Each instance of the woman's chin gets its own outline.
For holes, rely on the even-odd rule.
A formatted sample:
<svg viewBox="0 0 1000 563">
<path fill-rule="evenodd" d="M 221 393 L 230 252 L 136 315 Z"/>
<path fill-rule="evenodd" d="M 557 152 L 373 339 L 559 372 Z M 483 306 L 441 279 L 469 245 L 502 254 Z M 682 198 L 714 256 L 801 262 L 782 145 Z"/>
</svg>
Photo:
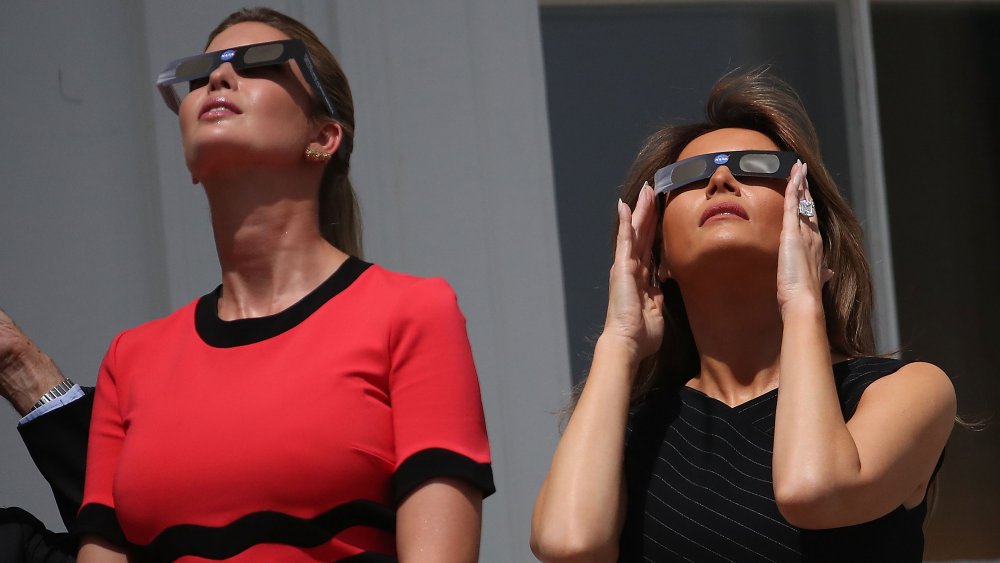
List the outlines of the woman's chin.
<svg viewBox="0 0 1000 563">
<path fill-rule="evenodd" d="M 671 260 L 670 268 L 676 277 L 697 279 L 703 276 L 745 276 L 752 275 L 758 270 L 772 277 L 776 275 L 777 261 L 777 246 L 765 245 L 760 241 L 735 238 L 709 241 L 688 253 L 680 259 Z"/>
<path fill-rule="evenodd" d="M 231 176 L 234 171 L 247 170 L 251 168 L 258 168 L 270 160 L 274 160 L 273 155 L 257 150 L 255 146 L 224 139 L 216 139 L 191 145 L 185 152 L 185 157 L 188 168 L 192 175 L 204 181 L 209 180 L 219 175 Z"/>
</svg>

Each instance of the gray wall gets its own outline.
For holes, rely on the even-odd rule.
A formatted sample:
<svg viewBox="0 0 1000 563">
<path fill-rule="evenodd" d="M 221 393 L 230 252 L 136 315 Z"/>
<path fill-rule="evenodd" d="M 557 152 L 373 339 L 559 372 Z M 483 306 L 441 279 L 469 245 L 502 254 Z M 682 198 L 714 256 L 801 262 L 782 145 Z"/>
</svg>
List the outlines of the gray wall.
<svg viewBox="0 0 1000 563">
<path fill-rule="evenodd" d="M 291 0 L 269 4 L 307 22 L 338 55 L 351 81 L 357 108 L 357 137 L 353 173 L 366 224 L 366 257 L 394 270 L 446 277 L 455 287 L 466 316 L 480 375 L 499 492 L 485 503 L 483 561 L 526 561 L 530 507 L 557 439 L 555 419 L 569 381 L 560 262 L 550 164 L 537 3 L 529 1 L 309 2 Z M 5 3 L 0 8 L 0 40 L 4 54 L 4 125 L 0 134 L 3 164 L 0 168 L 0 303 L 76 381 L 92 384 L 105 347 L 117 331 L 163 314 L 214 288 L 219 278 L 202 190 L 191 184 L 181 155 L 175 118 L 160 102 L 152 81 L 164 62 L 200 50 L 208 30 L 239 3 L 124 1 Z M 12 409 L 0 407 L 0 503 L 26 507 L 55 528 L 59 521 L 45 484 L 34 471 L 14 428 L 17 418 Z"/>
</svg>

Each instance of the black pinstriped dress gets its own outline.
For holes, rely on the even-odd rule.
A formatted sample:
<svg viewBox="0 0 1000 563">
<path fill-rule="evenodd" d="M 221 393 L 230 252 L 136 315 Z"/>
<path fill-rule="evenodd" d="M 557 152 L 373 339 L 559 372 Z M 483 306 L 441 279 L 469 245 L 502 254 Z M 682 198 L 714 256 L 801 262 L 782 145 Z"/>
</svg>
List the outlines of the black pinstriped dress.
<svg viewBox="0 0 1000 563">
<path fill-rule="evenodd" d="M 772 453 L 777 391 L 772 391 L 733 408 L 688 387 L 652 396 L 634 411 L 629 420 L 625 465 L 628 495 L 626 520 L 620 547 L 620 561 L 710 561 L 751 562 L 832 561 L 843 562 L 870 561 L 921 561 L 923 546 L 922 522 L 926 513 L 926 501 L 911 510 L 901 507 L 874 521 L 850 527 L 825 530 L 801 530 L 788 524 L 777 510 L 772 485 Z M 880 358 L 858 358 L 833 366 L 845 421 L 853 415 L 862 394 L 870 383 L 899 369 L 904 362 Z"/>
</svg>

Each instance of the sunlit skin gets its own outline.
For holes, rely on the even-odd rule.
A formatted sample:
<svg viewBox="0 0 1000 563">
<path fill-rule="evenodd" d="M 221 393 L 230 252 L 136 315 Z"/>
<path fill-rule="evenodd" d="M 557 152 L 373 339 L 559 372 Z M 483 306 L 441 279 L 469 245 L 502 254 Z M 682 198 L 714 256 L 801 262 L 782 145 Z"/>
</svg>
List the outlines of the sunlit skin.
<svg viewBox="0 0 1000 563">
<path fill-rule="evenodd" d="M 787 180 L 735 177 L 727 166 L 719 166 L 709 180 L 672 192 L 665 207 L 661 227 L 664 242 L 659 277 L 675 279 L 680 287 L 702 358 L 702 374 L 688 382 L 690 386 L 732 405 L 741 403 L 777 386 L 778 374 L 773 363 L 780 347 L 781 321 L 775 286 L 782 229 Z M 681 151 L 679 160 L 697 155 L 740 150 L 781 150 L 766 135 L 753 130 L 728 128 L 710 132 L 696 138 Z M 747 218 L 731 214 L 716 215 L 701 225 L 706 211 L 721 203 L 735 204 L 745 211 Z M 747 330 L 757 334 L 753 344 L 748 346 Z M 723 326 L 715 320 L 720 318 L 731 319 Z"/>
<path fill-rule="evenodd" d="M 226 320 L 269 315 L 283 310 L 320 284 L 345 261 L 347 255 L 323 240 L 317 224 L 319 184 L 324 167 L 303 157 L 306 148 L 333 154 L 340 145 L 342 132 L 336 121 L 311 117 L 312 99 L 307 85 L 295 63 L 256 68 L 238 74 L 228 62 L 223 64 L 182 100 L 179 115 L 181 139 L 191 176 L 202 183 L 209 203 L 223 279 L 223 291 L 219 303 L 219 316 Z M 213 51 L 288 38 L 283 32 L 259 22 L 243 22 L 225 29 L 212 40 L 206 50 Z"/>
<path fill-rule="evenodd" d="M 756 261 L 776 267 L 786 180 L 762 178 L 736 178 L 727 166 L 719 166 L 711 178 L 669 193 L 662 223 L 664 246 L 662 277 L 680 278 L 704 275 L 699 269 L 726 267 L 739 272 Z M 685 147 L 678 160 L 704 154 L 742 150 L 780 150 L 767 136 L 755 131 L 743 129 L 721 129 L 698 137 Z M 701 225 L 705 211 L 724 202 L 737 205 L 747 212 L 748 219 L 730 213 L 716 214 Z M 719 260 L 719 252 L 725 255 L 725 260 Z"/>
<path fill-rule="evenodd" d="M 291 63 L 247 69 L 237 73 L 229 63 L 224 63 L 212 73 L 206 84 L 194 90 L 183 98 L 179 112 L 181 135 L 186 161 L 193 176 L 204 181 L 231 170 L 234 164 L 251 165 L 262 168 L 291 167 L 301 163 L 303 150 L 311 140 L 313 129 L 309 116 L 313 104 L 307 84 L 296 64 Z M 215 37 L 207 47 L 207 51 L 216 51 L 250 44 L 287 39 L 285 34 L 265 24 L 246 21 L 228 28 Z M 233 104 L 239 109 L 203 112 L 207 105 L 218 99 Z"/>
</svg>

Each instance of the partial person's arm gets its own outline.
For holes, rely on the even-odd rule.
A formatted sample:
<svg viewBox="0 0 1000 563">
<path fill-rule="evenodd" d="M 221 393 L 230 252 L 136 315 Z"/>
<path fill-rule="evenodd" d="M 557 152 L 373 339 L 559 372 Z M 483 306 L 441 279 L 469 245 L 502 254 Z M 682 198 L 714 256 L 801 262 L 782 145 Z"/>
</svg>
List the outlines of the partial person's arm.
<svg viewBox="0 0 1000 563">
<path fill-rule="evenodd" d="M 817 529 L 853 525 L 883 516 L 901 505 L 910 508 L 920 503 L 952 427 L 956 404 L 952 383 L 940 369 L 925 363 L 908 364 L 895 373 L 874 382 L 865 391 L 854 415 L 845 423 L 832 370 L 821 293 L 823 284 L 831 273 L 825 268 L 816 218 L 799 218 L 797 210 L 800 195 L 809 196 L 807 186 L 793 169 L 793 178 L 785 192 L 785 213 L 779 261 L 778 294 L 784 324 L 773 458 L 773 476 L 775 497 L 780 511 L 789 522 L 799 527 Z"/>
<path fill-rule="evenodd" d="M 482 491 L 459 479 L 440 478 L 428 481 L 418 487 L 404 500 L 397 510 L 396 538 L 398 559 L 402 563 L 472 563 L 479 560 L 482 511 Z"/>
<path fill-rule="evenodd" d="M 532 521 L 531 546 L 533 552 L 541 561 L 614 561 L 617 557 L 626 504 L 623 470 L 626 427 L 632 385 L 639 362 L 659 349 L 663 333 L 662 297 L 658 289 L 649 286 L 652 242 L 658 225 L 652 189 L 643 187 L 633 215 L 625 203 L 619 203 L 619 223 L 614 264 L 611 270 L 609 303 L 606 324 L 596 345 L 591 369 L 582 393 L 556 449 L 549 471 L 536 500 Z"/>
<path fill-rule="evenodd" d="M 389 381 L 397 465 L 393 477 L 393 497 L 397 506 L 396 547 L 401 563 L 472 563 L 478 561 L 483 499 L 495 490 L 479 385 L 464 317 L 459 309 L 456 295 L 444 279 L 419 279 L 399 295 L 397 303 L 388 303 L 395 315 L 390 336 Z"/>
<path fill-rule="evenodd" d="M 85 536 L 82 541 L 82 544 L 77 556 L 77 563 L 128 563 L 128 558 L 124 552 L 120 548 L 109 543 L 97 536 Z"/>
<path fill-rule="evenodd" d="M 77 385 L 69 393 L 34 410 L 34 406 L 43 395 L 65 380 L 54 362 L 27 337 L 6 313 L 0 310 L 0 393 L 22 416 L 18 430 L 34 462 L 51 487 L 64 524 L 69 528 L 73 522 L 82 502 L 87 442 L 92 396 L 84 393 Z"/>
<path fill-rule="evenodd" d="M 48 530 L 41 521 L 22 509 L 14 507 L 0 508 L 0 561 L 7 563 L 74 563 L 76 559 L 77 545 L 75 539 L 67 533 L 55 533 Z"/>
<path fill-rule="evenodd" d="M 65 378 L 51 359 L 28 338 L 4 311 L 0 310 L 0 395 L 9 402 L 22 417 L 29 413 L 42 396 L 62 382 Z"/>
<path fill-rule="evenodd" d="M 88 391 L 83 397 L 59 407 L 17 428 L 36 466 L 51 487 L 64 524 L 70 529 L 82 504 L 89 428 L 93 401 L 93 391 Z"/>
</svg>

